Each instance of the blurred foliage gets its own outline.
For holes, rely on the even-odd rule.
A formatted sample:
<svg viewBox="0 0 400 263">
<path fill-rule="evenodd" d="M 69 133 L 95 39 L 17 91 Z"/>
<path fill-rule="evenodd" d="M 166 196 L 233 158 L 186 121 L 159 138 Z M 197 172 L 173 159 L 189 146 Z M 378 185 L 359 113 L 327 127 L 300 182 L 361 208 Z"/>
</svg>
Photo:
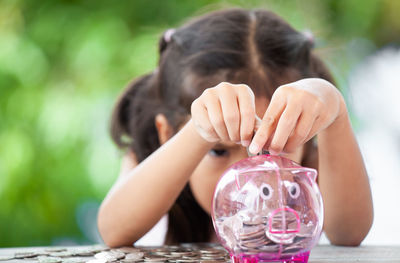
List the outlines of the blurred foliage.
<svg viewBox="0 0 400 263">
<path fill-rule="evenodd" d="M 158 37 L 168 28 L 178 26 L 190 18 L 214 10 L 228 7 L 265 8 L 272 9 L 285 18 L 298 29 L 311 29 L 317 37 L 318 52 L 325 58 L 336 76 L 341 87 L 345 89 L 348 70 L 364 56 L 380 46 L 399 42 L 400 24 L 396 10 L 400 9 L 399 1 L 355 0 L 261 1 L 164 0 L 111 1 L 45 0 L 37 1 L 0 0 L 0 246 L 20 246 L 66 244 L 82 244 L 100 241 L 96 228 L 96 214 L 99 204 L 118 175 L 120 154 L 110 140 L 108 134 L 108 123 L 113 103 L 123 87 L 134 77 L 154 69 L 158 58 L 157 51 Z"/>
</svg>

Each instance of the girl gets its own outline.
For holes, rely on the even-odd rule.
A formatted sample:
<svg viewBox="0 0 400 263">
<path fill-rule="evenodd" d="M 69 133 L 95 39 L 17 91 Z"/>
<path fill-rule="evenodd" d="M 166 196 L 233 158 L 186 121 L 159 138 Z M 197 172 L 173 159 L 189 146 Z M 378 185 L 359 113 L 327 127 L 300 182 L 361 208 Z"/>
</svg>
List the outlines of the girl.
<svg viewBox="0 0 400 263">
<path fill-rule="evenodd" d="M 295 30 L 275 14 L 264 10 L 251 11 L 238 9 L 215 12 L 199 18 L 176 30 L 168 30 L 161 39 L 159 47 L 160 55 L 159 66 L 155 71 L 140 78 L 131 84 L 121 96 L 113 112 L 111 132 L 116 144 L 127 151 L 123 162 L 120 176 L 101 205 L 98 217 L 99 230 L 106 244 L 112 246 L 131 245 L 152 228 L 164 216 L 168 212 L 168 230 L 165 243 L 213 241 L 214 237 L 210 214 L 213 191 L 220 175 L 233 163 L 247 156 L 246 146 L 253 154 L 264 148 L 275 154 L 281 154 L 303 165 L 316 168 L 319 172 L 319 184 L 325 204 L 325 218 L 324 231 L 333 245 L 359 245 L 371 227 L 373 214 L 369 183 L 361 155 L 353 134 L 344 100 L 333 84 L 333 79 L 324 65 L 312 52 L 312 38 Z M 255 115 L 262 116 L 261 124 L 255 133 Z"/>
</svg>

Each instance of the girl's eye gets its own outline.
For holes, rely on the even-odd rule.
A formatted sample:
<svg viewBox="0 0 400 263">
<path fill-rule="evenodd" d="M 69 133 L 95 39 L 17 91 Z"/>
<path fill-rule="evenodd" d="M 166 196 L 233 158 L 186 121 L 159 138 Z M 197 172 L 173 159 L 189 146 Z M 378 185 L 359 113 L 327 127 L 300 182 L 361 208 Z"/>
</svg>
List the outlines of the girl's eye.
<svg viewBox="0 0 400 263">
<path fill-rule="evenodd" d="M 260 190 L 260 194 L 261 198 L 265 200 L 269 200 L 272 197 L 273 191 L 272 187 L 268 184 L 265 184 L 265 183 L 261 185 Z"/>
<path fill-rule="evenodd" d="M 216 157 L 222 157 L 227 155 L 228 153 L 228 151 L 224 149 L 211 149 L 209 152 L 210 155 Z"/>
<path fill-rule="evenodd" d="M 292 182 L 288 188 L 289 196 L 290 194 L 291 198 L 296 199 L 299 197 L 300 193 L 300 189 L 299 185 L 295 182 L 293 182 L 293 184 Z"/>
</svg>

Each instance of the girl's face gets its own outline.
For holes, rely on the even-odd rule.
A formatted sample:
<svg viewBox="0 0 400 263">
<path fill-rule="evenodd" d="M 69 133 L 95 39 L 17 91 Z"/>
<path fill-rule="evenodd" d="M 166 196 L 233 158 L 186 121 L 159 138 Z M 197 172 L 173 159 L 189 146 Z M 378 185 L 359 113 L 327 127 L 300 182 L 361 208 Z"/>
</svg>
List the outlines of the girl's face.
<svg viewBox="0 0 400 263">
<path fill-rule="evenodd" d="M 221 175 L 229 166 L 238 161 L 247 157 L 248 155 L 245 147 L 231 142 L 220 142 L 214 146 L 201 161 L 193 173 L 189 181 L 191 189 L 196 200 L 205 211 L 210 214 L 212 205 L 212 199 L 216 185 Z M 256 99 L 256 111 L 258 116 L 262 117 L 268 106 L 268 99 Z M 301 163 L 303 148 L 299 148 L 293 153 L 284 156 L 296 162 Z"/>
</svg>

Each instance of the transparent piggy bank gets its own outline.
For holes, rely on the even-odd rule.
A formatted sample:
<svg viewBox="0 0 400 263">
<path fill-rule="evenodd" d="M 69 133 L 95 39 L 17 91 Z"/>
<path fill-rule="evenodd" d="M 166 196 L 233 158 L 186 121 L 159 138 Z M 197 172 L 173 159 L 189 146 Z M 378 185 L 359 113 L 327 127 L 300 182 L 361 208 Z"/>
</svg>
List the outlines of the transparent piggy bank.
<svg viewBox="0 0 400 263">
<path fill-rule="evenodd" d="M 307 262 L 311 248 L 318 242 L 321 233 L 323 222 L 323 204 L 319 189 L 316 182 L 317 173 L 315 169 L 302 167 L 291 160 L 279 156 L 259 155 L 239 161 L 229 168 L 221 177 L 216 187 L 213 200 L 212 219 L 216 233 L 222 245 L 227 249 L 230 254 L 232 262 L 254 263 L 261 262 Z"/>
</svg>

